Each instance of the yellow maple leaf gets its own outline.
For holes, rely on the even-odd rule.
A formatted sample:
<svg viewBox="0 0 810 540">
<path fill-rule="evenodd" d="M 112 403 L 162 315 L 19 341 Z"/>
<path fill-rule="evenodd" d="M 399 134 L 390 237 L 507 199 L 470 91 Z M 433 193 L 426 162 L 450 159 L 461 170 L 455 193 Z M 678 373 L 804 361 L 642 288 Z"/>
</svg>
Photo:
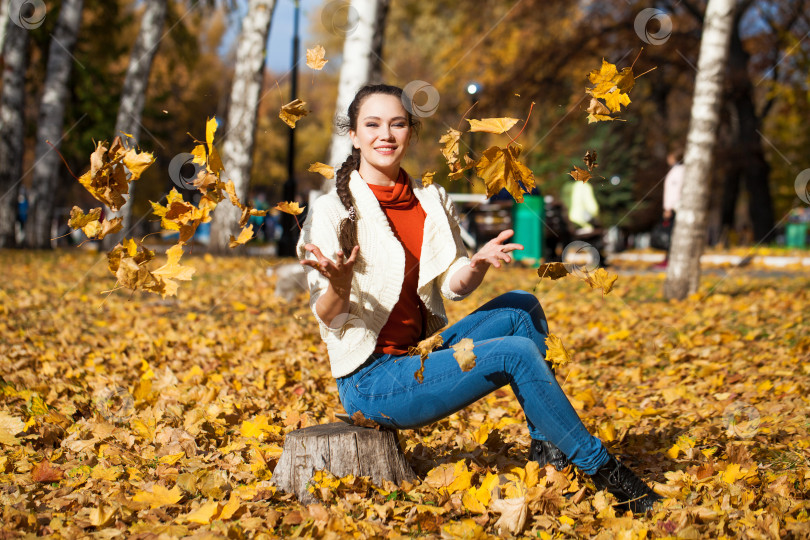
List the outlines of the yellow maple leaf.
<svg viewBox="0 0 810 540">
<path fill-rule="evenodd" d="M 129 149 L 123 157 L 123 162 L 131 174 L 130 182 L 139 179 L 143 172 L 154 163 L 155 159 L 154 155 L 148 152 L 138 152 L 134 149 Z"/>
<path fill-rule="evenodd" d="M 320 162 L 316 162 L 311 164 L 307 170 L 313 172 L 320 174 L 327 179 L 332 179 L 335 175 L 334 167 L 328 165 Z"/>
<path fill-rule="evenodd" d="M 421 175 L 421 182 L 424 188 L 425 187 L 433 184 L 434 180 L 435 172 L 426 172 Z"/>
<path fill-rule="evenodd" d="M 316 45 L 313 49 L 307 49 L 306 54 L 307 59 L 306 64 L 309 67 L 316 70 L 321 70 L 325 65 L 329 61 L 325 59 L 325 51 L 324 47 L 320 45 Z"/>
<path fill-rule="evenodd" d="M 604 96 L 605 104 L 611 111 L 615 113 L 620 111 L 622 105 L 626 106 L 630 104 L 631 100 L 627 94 L 619 92 L 617 89 L 613 91 L 608 93 Z"/>
<path fill-rule="evenodd" d="M 306 103 L 296 98 L 296 99 L 282 107 L 280 111 L 279 116 L 282 120 L 292 128 L 295 128 L 298 120 L 305 116 L 310 112 L 305 107 Z"/>
<path fill-rule="evenodd" d="M 473 513 L 483 514 L 486 513 L 487 503 L 482 503 L 478 497 L 478 493 L 481 488 L 471 487 L 465 491 L 462 496 L 462 503 L 465 509 Z"/>
<path fill-rule="evenodd" d="M 241 230 L 238 238 L 237 238 L 230 234 L 229 247 L 233 248 L 239 245 L 243 245 L 251 239 L 253 238 L 253 225 L 251 224 Z"/>
<path fill-rule="evenodd" d="M 276 205 L 276 209 L 282 212 L 293 215 L 300 215 L 303 211 L 305 207 L 299 207 L 299 202 L 288 202 L 284 201 L 286 202 L 281 202 Z"/>
<path fill-rule="evenodd" d="M 90 223 L 99 220 L 101 216 L 101 209 L 100 207 L 92 209 L 86 214 L 84 214 L 83 210 L 77 206 L 73 206 L 70 213 L 70 217 L 67 225 L 73 229 L 81 229 Z"/>
<path fill-rule="evenodd" d="M 487 118 L 479 120 L 475 119 L 470 119 L 466 120 L 470 123 L 470 132 L 483 132 L 497 134 L 505 133 L 515 125 L 520 119 L 505 117 L 503 118 Z"/>
<path fill-rule="evenodd" d="M 215 501 L 209 501 L 209 502 L 201 504 L 200 507 L 184 516 L 187 521 L 207 525 L 217 513 L 219 509 L 219 504 Z"/>
<path fill-rule="evenodd" d="M 438 141 L 443 145 L 441 152 L 451 170 L 454 170 L 454 165 L 459 164 L 459 141 L 461 136 L 461 132 L 451 128 Z"/>
<path fill-rule="evenodd" d="M 464 372 L 470 371 L 476 364 L 476 356 L 473 352 L 474 344 L 473 340 L 469 338 L 464 338 L 451 347 L 455 350 L 453 356 L 459 365 L 460 369 Z"/>
<path fill-rule="evenodd" d="M 140 491 L 133 496 L 133 501 L 138 502 L 148 503 L 152 509 L 168 505 L 176 504 L 183 497 L 180 488 L 176 485 L 170 490 L 159 484 L 155 484 L 152 488 L 152 492 L 146 491 Z"/>
<path fill-rule="evenodd" d="M 746 470 L 741 470 L 741 466 L 736 463 L 730 463 L 722 474 L 722 480 L 729 484 L 733 484 L 738 480 L 745 477 L 748 471 Z"/>
<path fill-rule="evenodd" d="M 475 166 L 478 176 L 484 180 L 487 190 L 487 196 L 491 197 L 496 194 L 505 187 L 518 204 L 523 202 L 523 192 L 529 193 L 536 185 L 532 171 L 518 160 L 521 149 L 519 145 L 510 145 L 505 148 L 493 146 L 484 151 L 481 157 Z"/>
<path fill-rule="evenodd" d="M 163 282 L 174 280 L 190 281 L 196 269 L 188 266 L 180 265 L 179 262 L 183 254 L 182 244 L 176 244 L 167 250 L 167 263 L 157 269 L 152 271 L 152 275 L 159 277 Z M 176 292 L 176 283 L 174 289 Z"/>
<path fill-rule="evenodd" d="M 558 366 L 566 364 L 571 361 L 571 357 L 560 338 L 554 334 L 550 334 L 545 338 L 545 343 L 547 347 L 546 360 L 551 362 L 555 368 Z"/>
<path fill-rule="evenodd" d="M 585 272 L 585 281 L 593 288 L 601 288 L 604 295 L 611 292 L 614 284 L 618 278 L 618 274 L 611 274 L 603 268 L 599 268 L 594 272 Z"/>
<path fill-rule="evenodd" d="M 170 465 L 174 465 L 180 458 L 184 457 L 185 453 L 184 451 L 178 452 L 180 453 L 166 455 L 158 459 L 159 463 L 167 464 Z"/>
<path fill-rule="evenodd" d="M 226 521 L 230 519 L 239 509 L 241 505 L 241 501 L 239 496 L 236 493 L 232 492 L 228 501 L 224 506 L 218 518 L 219 520 Z"/>
<path fill-rule="evenodd" d="M 408 354 L 413 355 L 420 354 L 421 364 L 419 369 L 414 373 L 414 377 L 421 383 L 423 380 L 423 374 L 425 361 L 432 351 L 443 344 L 443 339 L 441 334 L 437 333 L 421 341 L 415 346 L 409 347 Z"/>
</svg>

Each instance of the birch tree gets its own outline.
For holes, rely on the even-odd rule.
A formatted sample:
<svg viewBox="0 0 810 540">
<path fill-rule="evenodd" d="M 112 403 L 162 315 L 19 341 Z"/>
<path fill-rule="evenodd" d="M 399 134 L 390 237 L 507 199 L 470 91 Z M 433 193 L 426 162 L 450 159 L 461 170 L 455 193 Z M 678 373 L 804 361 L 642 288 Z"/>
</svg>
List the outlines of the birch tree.
<svg viewBox="0 0 810 540">
<path fill-rule="evenodd" d="M 68 97 L 68 82 L 75 58 L 71 55 L 76 43 L 81 22 L 83 7 L 83 0 L 63 0 L 60 7 L 59 15 L 50 43 L 42 96 L 40 103 L 28 220 L 26 224 L 26 245 L 35 248 L 45 248 L 50 246 L 50 229 L 58 180 L 60 160 L 57 150 L 63 137 L 63 126 L 65 107 Z"/>
<path fill-rule="evenodd" d="M 336 106 L 336 114 L 345 115 L 356 92 L 366 83 L 379 78 L 385 20 L 390 0 L 351 0 L 345 25 L 333 24 L 333 30 L 346 32 L 341 65 Z M 337 169 L 350 154 L 352 146 L 349 137 L 335 130 L 331 139 L 329 164 Z M 334 186 L 334 180 L 326 180 L 322 191 L 327 191 Z"/>
<path fill-rule="evenodd" d="M 242 22 L 242 28 L 237 47 L 233 81 L 231 89 L 229 110 L 225 124 L 225 135 L 222 147 L 222 159 L 226 175 L 233 181 L 237 195 L 244 201 L 247 195 L 250 170 L 252 165 L 258 107 L 263 79 L 266 55 L 266 45 L 276 0 L 249 0 L 247 13 Z M 227 250 L 230 237 L 236 230 L 241 213 L 239 209 L 224 200 L 217 208 L 212 221 L 210 246 L 212 250 L 221 253 Z"/>
<path fill-rule="evenodd" d="M 132 49 L 120 101 L 114 133 L 117 137 L 123 132 L 131 135 L 136 145 L 140 135 L 142 114 L 151 68 L 159 45 L 168 7 L 167 0 L 146 0 L 139 33 Z M 129 235 L 132 218 L 132 205 L 135 182 L 129 182 L 129 194 L 126 204 L 115 213 L 108 209 L 106 211 L 110 218 L 119 216 L 123 217 L 123 229 L 121 233 L 105 237 L 105 243 L 112 247 L 123 235 Z M 131 140 L 124 138 L 124 144 L 131 145 Z"/>
<path fill-rule="evenodd" d="M 29 38 L 29 31 L 14 24 L 8 23 L 3 54 L 2 94 L 0 94 L 0 248 L 13 246 L 15 242 L 14 233 L 18 188 L 22 178 L 24 129 L 25 73 L 27 65 L 27 57 Z M 4 23 L 0 19 L 0 27 Z"/>
<path fill-rule="evenodd" d="M 667 298 L 681 299 L 697 291 L 700 279 L 700 257 L 705 246 L 713 151 L 716 144 L 724 77 L 728 56 L 730 39 L 734 18 L 735 0 L 709 0 L 706 10 L 698 63 L 685 156 L 685 176 L 680 205 L 676 215 L 664 292 Z"/>
</svg>

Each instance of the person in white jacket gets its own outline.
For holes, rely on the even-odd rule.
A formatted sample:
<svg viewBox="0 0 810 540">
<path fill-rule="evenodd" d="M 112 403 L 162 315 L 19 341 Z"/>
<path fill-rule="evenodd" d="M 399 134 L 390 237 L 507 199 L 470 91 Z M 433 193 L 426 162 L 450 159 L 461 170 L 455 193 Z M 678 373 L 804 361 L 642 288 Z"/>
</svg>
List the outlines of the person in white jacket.
<svg viewBox="0 0 810 540">
<path fill-rule="evenodd" d="M 313 203 L 303 226 L 297 250 L 302 264 L 306 265 L 311 307 L 327 346 L 332 374 L 336 377 L 340 400 L 349 415 L 359 414 L 391 429 L 408 429 L 426 425 L 459 410 L 504 385 L 510 384 L 524 409 L 531 438 L 530 459 L 562 469 L 572 462 L 591 476 L 598 489 L 609 489 L 622 505 L 635 511 L 647 511 L 659 497 L 637 476 L 608 453 L 601 441 L 587 431 L 545 361 L 548 324 L 536 296 L 524 291 L 513 291 L 495 298 L 440 333 L 442 343 L 423 360 L 410 348 L 448 324 L 442 297 L 455 301 L 465 297 L 480 285 L 490 267 L 498 268 L 512 261 L 511 252 L 523 246 L 507 242 L 514 232 L 507 229 L 469 258 L 460 237 L 458 220 L 451 200 L 440 186 L 420 183 L 399 167 L 418 124 L 400 88 L 384 85 L 362 87 L 349 107 L 346 126 L 355 148 L 336 174 L 336 188 Z M 461 342 L 472 346 L 475 362 L 462 368 L 453 356 Z"/>
</svg>

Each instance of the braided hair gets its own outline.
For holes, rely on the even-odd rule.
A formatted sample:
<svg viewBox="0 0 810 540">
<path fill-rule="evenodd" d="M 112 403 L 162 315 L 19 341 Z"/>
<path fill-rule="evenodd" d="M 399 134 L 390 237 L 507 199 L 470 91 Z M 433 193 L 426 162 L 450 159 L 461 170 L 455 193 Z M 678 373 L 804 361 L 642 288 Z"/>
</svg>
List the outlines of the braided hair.
<svg viewBox="0 0 810 540">
<path fill-rule="evenodd" d="M 351 173 L 360 167 L 360 149 L 353 148 L 351 153 L 336 172 L 336 191 L 344 207 L 349 213 L 349 217 L 341 221 L 338 234 L 340 247 L 345 257 L 349 257 L 354 246 L 358 245 L 357 230 L 357 217 L 354 199 L 349 189 L 349 181 Z M 340 132 L 356 131 L 359 111 L 361 105 L 368 96 L 379 94 L 390 95 L 402 99 L 403 90 L 395 86 L 383 84 L 363 86 L 357 93 L 348 108 L 348 117 L 338 118 L 336 122 Z M 418 132 L 419 122 L 408 109 L 407 115 L 409 127 Z"/>
</svg>

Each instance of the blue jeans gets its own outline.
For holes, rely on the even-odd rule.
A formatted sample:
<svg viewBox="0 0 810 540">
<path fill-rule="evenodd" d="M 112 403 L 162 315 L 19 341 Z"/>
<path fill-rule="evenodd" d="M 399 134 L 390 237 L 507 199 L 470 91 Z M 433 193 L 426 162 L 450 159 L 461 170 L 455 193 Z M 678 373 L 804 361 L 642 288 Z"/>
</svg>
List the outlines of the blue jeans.
<svg viewBox="0 0 810 540">
<path fill-rule="evenodd" d="M 573 463 L 590 475 L 608 460 L 609 455 L 599 439 L 589 434 L 571 405 L 545 360 L 548 325 L 541 306 L 534 295 L 524 291 L 513 291 L 495 298 L 441 333 L 444 340 L 442 347 L 433 351 L 425 361 L 422 384 L 413 377 L 421 364 L 419 356 L 374 354 L 352 374 L 336 379 L 341 402 L 349 415 L 359 411 L 366 417 L 382 425 L 398 429 L 411 429 L 428 424 L 454 413 L 506 384 L 510 384 L 526 415 L 530 435 L 533 439 L 548 440 L 560 448 Z M 463 373 L 453 355 L 452 346 L 465 337 L 474 340 L 475 368 Z"/>
</svg>

